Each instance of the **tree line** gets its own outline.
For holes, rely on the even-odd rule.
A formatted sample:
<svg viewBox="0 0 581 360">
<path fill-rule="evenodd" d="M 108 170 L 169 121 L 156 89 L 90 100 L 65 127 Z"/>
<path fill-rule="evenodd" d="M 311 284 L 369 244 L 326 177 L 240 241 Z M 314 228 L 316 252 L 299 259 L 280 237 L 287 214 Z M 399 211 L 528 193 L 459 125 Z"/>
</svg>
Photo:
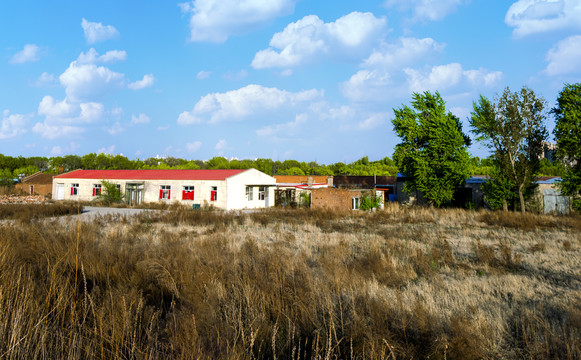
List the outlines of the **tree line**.
<svg viewBox="0 0 581 360">
<path fill-rule="evenodd" d="M 351 163 L 338 162 L 326 165 L 315 162 L 301 162 L 294 160 L 276 161 L 268 158 L 248 159 L 239 160 L 220 157 L 214 157 L 208 160 L 194 160 L 172 157 L 153 157 L 145 159 L 129 159 L 122 155 L 99 154 L 92 153 L 84 155 L 70 155 L 50 157 L 13 157 L 0 154 L 0 185 L 9 185 L 16 179 L 42 171 L 49 173 L 57 173 L 61 170 L 65 172 L 81 169 L 111 170 L 116 169 L 243 169 L 254 168 L 270 175 L 342 175 L 363 176 L 367 175 L 392 176 L 397 175 L 397 168 L 393 160 L 388 157 L 375 161 L 370 161 L 367 155 Z"/>
<path fill-rule="evenodd" d="M 558 184 L 563 194 L 573 197 L 574 207 L 581 210 L 581 84 L 566 84 L 558 97 L 556 106 L 548 111 L 546 101 L 527 86 L 515 92 L 508 87 L 492 100 L 481 95 L 478 101 L 473 103 L 473 110 L 469 119 L 470 128 L 475 140 L 488 148 L 491 156 L 486 160 L 488 180 L 483 187 L 485 201 L 490 208 L 508 210 L 510 206 L 515 210 L 526 211 L 526 202 L 534 193 L 536 186 L 536 176 L 550 169 L 551 175 L 562 175 L 562 180 Z M 398 109 L 394 109 L 395 117 L 392 121 L 395 132 L 402 141 L 395 148 L 394 159 L 398 168 L 409 180 L 404 187 L 407 192 L 421 191 L 428 204 L 439 207 L 453 200 L 455 189 L 462 185 L 474 167 L 474 159 L 470 158 L 467 149 L 472 140 L 462 129 L 460 119 L 447 110 L 444 101 L 439 93 L 413 93 L 411 106 L 405 105 Z M 550 137 L 545 125 L 548 113 L 555 115 L 556 125 L 554 132 L 557 148 L 555 165 L 547 159 L 541 159 L 544 150 L 543 143 Z"/>
</svg>

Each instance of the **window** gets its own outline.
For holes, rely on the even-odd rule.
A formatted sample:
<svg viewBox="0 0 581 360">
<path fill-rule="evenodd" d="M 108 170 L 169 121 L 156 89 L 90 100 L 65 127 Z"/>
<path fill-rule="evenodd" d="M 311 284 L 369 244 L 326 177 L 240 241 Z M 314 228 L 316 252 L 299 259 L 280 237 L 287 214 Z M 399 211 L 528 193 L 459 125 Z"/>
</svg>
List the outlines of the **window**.
<svg viewBox="0 0 581 360">
<path fill-rule="evenodd" d="M 258 196 L 258 200 L 265 200 L 265 197 L 267 197 L 265 189 L 267 188 L 263 186 L 260 186 L 259 189 Z"/>
<path fill-rule="evenodd" d="M 160 188 L 160 193 L 159 198 L 162 199 L 168 199 L 168 201 L 171 197 L 171 186 L 167 185 L 161 185 Z"/>
<path fill-rule="evenodd" d="M 74 196 L 78 195 L 79 188 L 79 184 L 71 184 L 71 195 Z"/>
<path fill-rule="evenodd" d="M 102 185 L 100 184 L 94 184 L 93 187 L 93 196 L 99 196 L 101 195 Z"/>
<path fill-rule="evenodd" d="M 360 198 L 358 197 L 353 197 L 352 200 L 352 210 L 358 210 L 360 207 Z"/>
<path fill-rule="evenodd" d="M 194 186 L 183 186 L 182 195 L 182 200 L 194 200 Z"/>
<path fill-rule="evenodd" d="M 218 199 L 217 186 L 213 186 L 209 189 L 211 189 L 210 196 L 210 200 L 213 201 L 217 201 Z"/>
<path fill-rule="evenodd" d="M 253 199 L 253 187 L 249 186 L 246 186 L 246 197 L 248 201 L 252 201 Z"/>
</svg>

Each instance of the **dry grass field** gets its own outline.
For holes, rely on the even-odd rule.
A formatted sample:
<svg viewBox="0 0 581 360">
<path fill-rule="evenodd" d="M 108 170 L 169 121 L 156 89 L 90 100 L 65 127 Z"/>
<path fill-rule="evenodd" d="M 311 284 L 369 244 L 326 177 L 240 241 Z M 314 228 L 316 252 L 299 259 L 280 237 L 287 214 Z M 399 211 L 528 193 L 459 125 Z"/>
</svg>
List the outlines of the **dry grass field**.
<svg viewBox="0 0 581 360">
<path fill-rule="evenodd" d="M 581 218 L 417 208 L 392 207 L 383 211 L 342 213 L 320 210 L 272 210 L 248 214 L 182 210 L 152 212 L 132 218 L 113 217 L 99 218 L 90 223 L 25 215 L 0 223 L 0 359 L 44 358 L 175 359 L 581 359 Z"/>
</svg>

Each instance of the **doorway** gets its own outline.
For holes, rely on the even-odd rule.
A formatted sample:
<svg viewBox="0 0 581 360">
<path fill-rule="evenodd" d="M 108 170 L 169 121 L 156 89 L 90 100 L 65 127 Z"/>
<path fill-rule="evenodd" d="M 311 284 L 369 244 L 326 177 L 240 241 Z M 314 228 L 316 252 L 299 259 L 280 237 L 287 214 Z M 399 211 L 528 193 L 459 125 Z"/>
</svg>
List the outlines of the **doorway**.
<svg viewBox="0 0 581 360">
<path fill-rule="evenodd" d="M 142 203 L 143 197 L 143 192 L 144 186 L 143 184 L 135 183 L 128 183 L 126 186 L 125 197 L 127 204 L 132 205 L 137 205 Z"/>
</svg>

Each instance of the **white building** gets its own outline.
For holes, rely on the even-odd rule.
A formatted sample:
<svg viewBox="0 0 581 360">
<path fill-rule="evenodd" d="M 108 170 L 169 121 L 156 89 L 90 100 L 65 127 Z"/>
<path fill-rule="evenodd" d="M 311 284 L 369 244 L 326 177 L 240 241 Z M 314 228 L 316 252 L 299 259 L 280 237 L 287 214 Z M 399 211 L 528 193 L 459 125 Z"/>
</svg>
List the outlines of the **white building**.
<svg viewBox="0 0 581 360">
<path fill-rule="evenodd" d="M 274 206 L 274 189 L 276 185 L 276 179 L 255 169 L 241 170 L 235 170 L 77 170 L 54 177 L 52 195 L 54 200 L 75 200 L 90 201 L 98 198 L 104 190 L 103 181 L 116 184 L 125 201 L 130 204 L 138 204 L 144 202 L 176 202 L 188 205 L 212 205 L 218 208 L 228 210 L 255 208 L 264 208 Z"/>
</svg>

